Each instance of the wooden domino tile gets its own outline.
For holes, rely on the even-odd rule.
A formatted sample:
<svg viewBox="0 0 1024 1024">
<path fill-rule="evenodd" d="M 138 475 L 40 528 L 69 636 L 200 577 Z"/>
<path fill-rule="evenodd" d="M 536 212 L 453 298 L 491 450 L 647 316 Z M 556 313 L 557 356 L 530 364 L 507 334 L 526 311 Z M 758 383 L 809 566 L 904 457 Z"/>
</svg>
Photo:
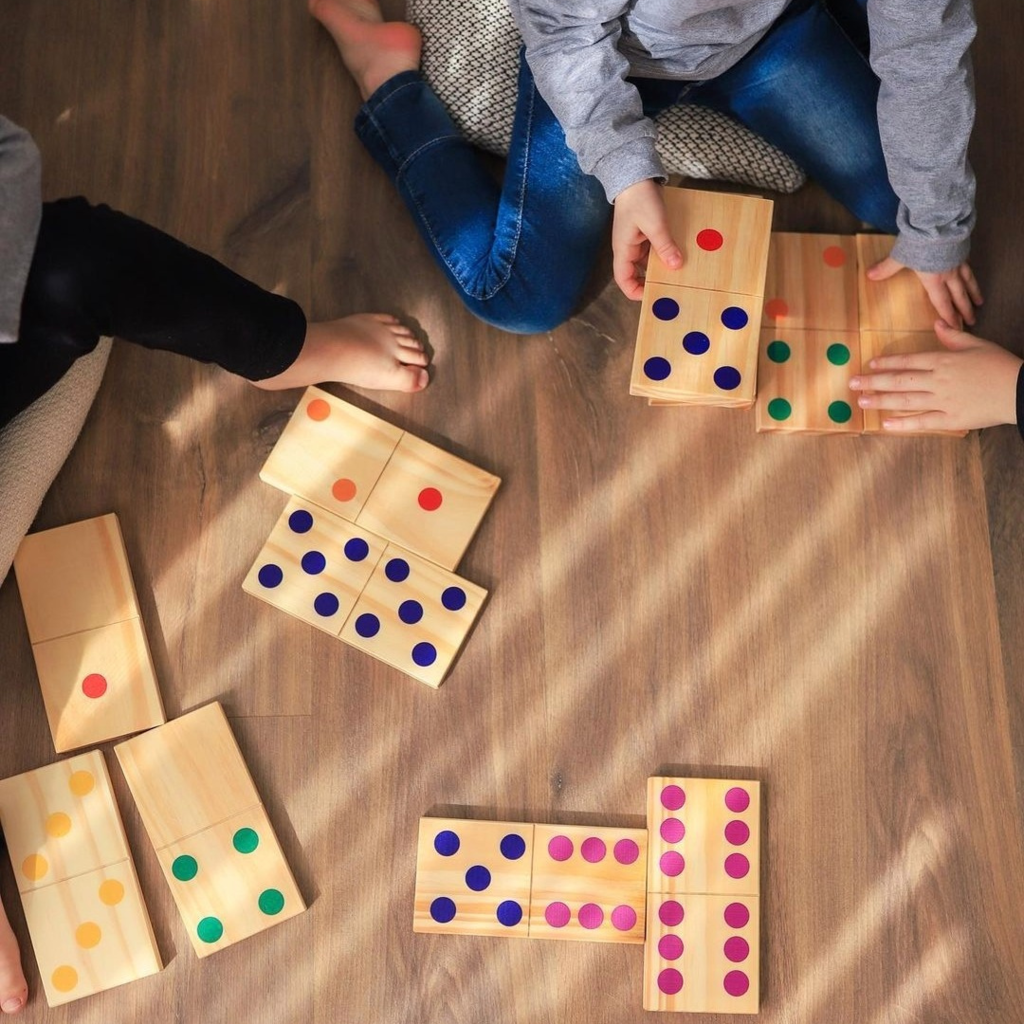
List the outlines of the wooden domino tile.
<svg viewBox="0 0 1024 1024">
<path fill-rule="evenodd" d="M 537 824 L 534 830 L 534 849 L 529 934 L 531 938 L 636 943 L 644 942 L 646 898 L 646 861 L 647 831 L 643 829 L 624 829 Z"/>
<path fill-rule="evenodd" d="M 645 1010 L 687 1012 L 753 1014 L 758 1012 L 759 994 L 759 898 L 751 896 L 652 894 L 648 895 L 647 934 L 644 962 L 643 1005 Z"/>
<path fill-rule="evenodd" d="M 361 526 L 449 570 L 454 570 L 474 535 L 500 484 L 500 478 L 408 433 L 398 444 L 356 521 Z"/>
<path fill-rule="evenodd" d="M 341 631 L 340 638 L 347 643 L 433 687 L 439 686 L 472 628 L 487 595 L 485 590 L 425 560 L 389 545 Z"/>
<path fill-rule="evenodd" d="M 529 908 L 535 825 L 531 824 L 424 817 L 420 821 L 417 855 L 413 931 L 421 933 L 527 937 L 529 929 Z"/>
<path fill-rule="evenodd" d="M 866 272 L 874 264 L 888 256 L 895 240 L 891 235 L 856 235 L 859 266 L 858 280 L 860 328 L 866 331 L 911 331 L 932 332 L 937 315 L 920 280 L 912 270 L 905 268 L 883 282 L 874 282 L 867 279 Z"/>
<path fill-rule="evenodd" d="M 355 520 L 404 431 L 316 387 L 308 387 L 260 473 L 262 481 L 287 492 L 299 496 L 350 520 Z"/>
<path fill-rule="evenodd" d="M 301 498 L 292 497 L 242 584 L 244 591 L 336 637 L 371 575 L 386 546 L 381 538 Z"/>
<path fill-rule="evenodd" d="M 771 239 L 764 289 L 763 325 L 780 331 L 805 330 L 854 331 L 859 330 L 857 256 L 854 237 L 825 234 L 773 233 Z"/>
</svg>

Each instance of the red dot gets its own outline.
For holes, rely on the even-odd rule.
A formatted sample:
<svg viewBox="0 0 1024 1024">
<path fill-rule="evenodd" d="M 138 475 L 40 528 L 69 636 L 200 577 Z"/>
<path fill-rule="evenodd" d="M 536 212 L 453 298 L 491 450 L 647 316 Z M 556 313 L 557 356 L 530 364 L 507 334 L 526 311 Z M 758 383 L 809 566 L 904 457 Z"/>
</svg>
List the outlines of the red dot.
<svg viewBox="0 0 1024 1024">
<path fill-rule="evenodd" d="M 826 265 L 833 268 L 838 268 L 843 266 L 846 261 L 846 254 L 840 246 L 833 245 L 826 248 L 823 252 L 823 259 Z"/>
<path fill-rule="evenodd" d="M 334 482 L 332 489 L 332 493 L 335 499 L 340 502 L 346 502 L 351 500 L 356 494 L 357 490 L 355 482 L 348 478 L 340 478 Z"/>
<path fill-rule="evenodd" d="M 438 489 L 431 487 L 426 487 L 419 493 L 418 500 L 420 507 L 426 511 L 434 511 L 441 506 L 443 498 L 441 493 Z"/>
<path fill-rule="evenodd" d="M 84 678 L 82 682 L 82 690 L 85 695 L 90 698 L 98 698 L 104 695 L 107 689 L 107 681 L 104 676 L 98 673 L 91 673 Z"/>
<path fill-rule="evenodd" d="M 782 298 L 772 298 L 766 302 L 764 309 L 767 317 L 778 320 L 788 315 L 788 304 Z"/>
<path fill-rule="evenodd" d="M 714 229 L 708 228 L 700 231 L 696 237 L 696 243 L 702 249 L 708 251 L 714 251 L 719 249 L 723 243 L 723 237 L 720 232 Z"/>
<path fill-rule="evenodd" d="M 306 411 L 308 416 L 315 421 L 323 421 L 330 415 L 330 406 L 325 400 L 317 398 L 311 401 L 307 407 Z"/>
</svg>

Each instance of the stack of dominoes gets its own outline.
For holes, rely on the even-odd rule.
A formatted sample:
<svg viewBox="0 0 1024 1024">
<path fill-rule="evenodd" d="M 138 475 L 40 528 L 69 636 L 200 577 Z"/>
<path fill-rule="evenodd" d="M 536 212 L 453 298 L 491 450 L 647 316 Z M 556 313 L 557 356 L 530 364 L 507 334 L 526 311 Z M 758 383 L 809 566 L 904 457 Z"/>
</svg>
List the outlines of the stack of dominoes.
<svg viewBox="0 0 1024 1024">
<path fill-rule="evenodd" d="M 440 686 L 482 607 L 487 591 L 453 573 L 499 487 L 499 478 L 313 386 L 307 390 L 260 473 L 261 480 L 293 495 L 243 584 L 244 590 L 431 686 Z"/>
</svg>

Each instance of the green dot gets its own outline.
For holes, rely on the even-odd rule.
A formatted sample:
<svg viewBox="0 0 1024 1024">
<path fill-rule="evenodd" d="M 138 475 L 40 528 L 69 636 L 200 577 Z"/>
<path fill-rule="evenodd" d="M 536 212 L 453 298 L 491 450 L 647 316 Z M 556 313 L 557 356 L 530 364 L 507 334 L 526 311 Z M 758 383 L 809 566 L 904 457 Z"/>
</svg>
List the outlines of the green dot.
<svg viewBox="0 0 1024 1024">
<path fill-rule="evenodd" d="M 851 405 L 843 401 L 835 401 L 830 404 L 828 408 L 828 415 L 835 423 L 845 423 L 850 420 L 852 413 Z"/>
<path fill-rule="evenodd" d="M 245 827 L 236 831 L 233 837 L 233 846 L 240 853 L 247 854 L 255 851 L 259 843 L 259 835 L 251 828 Z"/>
<path fill-rule="evenodd" d="M 842 366 L 849 362 L 851 356 L 849 348 L 845 344 L 839 343 L 834 343 L 828 347 L 826 354 L 829 361 L 832 365 Z"/>
<path fill-rule="evenodd" d="M 766 351 L 768 358 L 775 363 L 782 363 L 788 360 L 791 354 L 790 346 L 785 342 L 781 340 L 773 340 L 768 345 Z"/>
<path fill-rule="evenodd" d="M 203 942 L 210 943 L 215 943 L 222 937 L 224 930 L 222 923 L 216 917 L 206 917 L 199 922 L 197 928 L 197 935 Z"/>
<path fill-rule="evenodd" d="M 788 419 L 792 412 L 791 404 L 785 398 L 777 398 L 770 400 L 767 406 L 767 410 L 770 417 L 775 420 L 780 421 Z"/>
<path fill-rule="evenodd" d="M 283 909 L 285 902 L 284 896 L 278 889 L 270 888 L 261 893 L 258 900 L 259 909 L 265 914 L 270 915 L 276 915 Z"/>
<path fill-rule="evenodd" d="M 184 881 L 188 881 L 194 878 L 198 871 L 198 865 L 196 859 L 189 855 L 182 855 L 175 858 L 172 864 L 172 873 L 177 880 Z"/>
</svg>

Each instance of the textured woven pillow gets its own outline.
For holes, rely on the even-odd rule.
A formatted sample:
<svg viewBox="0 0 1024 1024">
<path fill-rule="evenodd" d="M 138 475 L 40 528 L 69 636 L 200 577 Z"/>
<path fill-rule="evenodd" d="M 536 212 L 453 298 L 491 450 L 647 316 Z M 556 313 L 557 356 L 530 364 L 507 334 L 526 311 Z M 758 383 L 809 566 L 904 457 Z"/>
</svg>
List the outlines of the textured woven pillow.
<svg viewBox="0 0 1024 1024">
<path fill-rule="evenodd" d="M 448 0 L 407 0 L 407 17 L 421 29 L 424 39 L 422 71 L 466 137 L 480 148 L 503 155 L 508 151 L 515 106 L 520 37 L 505 0 L 464 0 L 455 6 Z M 695 105 L 681 104 L 666 111 L 655 120 L 659 130 L 658 149 L 667 170 L 690 178 L 726 180 L 782 192 L 792 192 L 805 182 L 803 172 L 790 158 L 743 126 L 717 112 Z"/>
</svg>

